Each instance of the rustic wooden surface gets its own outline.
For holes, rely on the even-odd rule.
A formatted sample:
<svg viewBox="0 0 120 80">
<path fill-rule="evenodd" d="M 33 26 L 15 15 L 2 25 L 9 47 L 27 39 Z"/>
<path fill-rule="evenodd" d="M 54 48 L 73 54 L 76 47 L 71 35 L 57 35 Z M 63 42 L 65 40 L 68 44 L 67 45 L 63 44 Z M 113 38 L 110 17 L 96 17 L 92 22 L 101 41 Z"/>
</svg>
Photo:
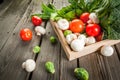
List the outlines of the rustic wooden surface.
<svg viewBox="0 0 120 80">
<path fill-rule="evenodd" d="M 49 41 L 50 36 L 52 35 L 56 36 L 55 32 L 54 32 L 49 21 L 43 23 L 42 26 L 46 27 L 47 32 L 45 36 L 37 37 L 34 32 L 33 35 L 33 39 L 29 42 L 24 42 L 20 39 L 19 34 L 20 29 L 27 27 L 34 31 L 34 27 L 31 22 L 30 17 L 31 14 L 35 13 L 39 13 L 41 10 L 40 4 L 41 6 L 42 2 L 44 3 L 52 3 L 59 9 L 64 6 L 68 4 L 67 0 L 4 0 L 4 1 L 0 6 L 0 80 L 77 80 L 74 75 L 74 68 L 79 67 L 83 67 L 87 69 L 90 75 L 90 79 L 88 80 L 120 80 L 120 43 L 114 46 L 114 54 L 110 57 L 103 57 L 100 53 L 99 51 L 93 53 L 84 57 L 72 61 L 68 61 L 64 51 L 58 39 L 57 38 L 58 43 L 56 45 L 52 45 Z M 37 65 L 35 71 L 28 73 L 24 70 L 23 70 L 21 66 L 23 62 L 30 58 L 31 58 L 35 60 Z M 52 75 L 46 72 L 44 65 L 46 61 L 50 61 L 54 62 L 56 71 L 54 75 Z M 41 46 L 41 52 L 38 54 L 33 54 L 32 49 L 32 48 L 37 45 Z"/>
</svg>

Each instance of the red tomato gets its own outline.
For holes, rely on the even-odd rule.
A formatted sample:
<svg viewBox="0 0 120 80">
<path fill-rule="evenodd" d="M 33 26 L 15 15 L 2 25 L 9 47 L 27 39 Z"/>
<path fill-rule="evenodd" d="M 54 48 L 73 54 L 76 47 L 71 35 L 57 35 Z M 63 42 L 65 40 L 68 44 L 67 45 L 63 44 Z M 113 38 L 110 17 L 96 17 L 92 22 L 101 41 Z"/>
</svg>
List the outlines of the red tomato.
<svg viewBox="0 0 120 80">
<path fill-rule="evenodd" d="M 73 20 L 72 21 L 70 24 L 70 27 L 69 27 L 71 31 L 75 33 L 79 33 L 83 31 L 84 29 L 84 24 L 81 20 L 77 19 L 75 19 Z"/>
<path fill-rule="evenodd" d="M 87 23 L 88 19 L 89 21 L 89 16 L 90 14 L 86 12 L 87 13 L 82 13 L 80 17 L 81 20 L 85 23 Z"/>
<path fill-rule="evenodd" d="M 86 31 L 87 35 L 92 36 L 97 36 L 101 33 L 101 29 L 99 25 L 97 24 L 88 24 L 86 27 Z"/>
<path fill-rule="evenodd" d="M 42 19 L 41 18 L 37 16 L 33 16 L 32 19 L 32 24 L 33 22 L 34 26 L 38 26 L 41 25 L 42 21 Z"/>
<path fill-rule="evenodd" d="M 96 41 L 101 41 L 103 38 L 104 33 L 102 31 L 98 36 L 94 37 L 96 38 Z"/>
<path fill-rule="evenodd" d="M 23 28 L 20 32 L 20 36 L 22 40 L 27 41 L 31 40 L 32 38 L 32 31 L 30 29 L 26 28 L 24 30 Z"/>
</svg>

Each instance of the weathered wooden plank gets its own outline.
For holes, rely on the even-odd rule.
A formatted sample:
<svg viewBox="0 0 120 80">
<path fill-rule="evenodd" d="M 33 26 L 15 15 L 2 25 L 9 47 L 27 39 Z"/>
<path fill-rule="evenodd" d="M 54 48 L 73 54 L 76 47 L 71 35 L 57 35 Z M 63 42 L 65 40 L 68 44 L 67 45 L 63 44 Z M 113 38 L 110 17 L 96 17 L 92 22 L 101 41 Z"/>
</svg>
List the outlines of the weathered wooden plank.
<svg viewBox="0 0 120 80">
<path fill-rule="evenodd" d="M 96 55 L 98 53 L 92 53 L 92 54 L 79 58 L 79 66 L 85 68 L 89 73 L 89 80 L 97 80 L 95 79 L 99 80 L 102 80 L 102 77 L 99 66 L 99 62 Z"/>
<path fill-rule="evenodd" d="M 0 16 L 0 51 L 2 49 L 9 37 L 12 33 L 12 32 L 23 15 L 27 7 L 31 1 L 32 0 L 10 0 L 12 1 L 8 0 L 8 3 L 6 0 L 5 4 L 3 3 L 0 7 L 1 7 Z"/>
<path fill-rule="evenodd" d="M 53 45 L 51 44 L 49 40 L 50 36 L 55 36 L 55 35 L 54 31 L 53 31 L 51 26 L 49 22 L 48 21 L 46 28 L 47 33 L 45 34 L 47 35 L 43 36 L 41 47 L 41 51 L 39 55 L 38 54 L 37 62 L 36 60 L 37 65 L 36 69 L 33 73 L 32 79 L 30 80 L 59 80 L 59 67 L 60 53 L 60 46 L 59 41 L 57 44 Z M 52 61 L 54 63 L 56 71 L 54 75 L 51 74 L 46 71 L 45 66 L 45 62 L 47 62 L 48 61 Z"/>
<path fill-rule="evenodd" d="M 77 80 L 74 74 L 74 69 L 78 67 L 77 64 L 77 60 L 69 61 L 68 60 L 64 51 L 62 47 L 61 51 L 61 55 L 60 66 L 60 80 Z"/>
<path fill-rule="evenodd" d="M 120 63 L 119 58 L 115 49 L 115 47 L 113 47 L 114 49 L 114 54 L 112 56 L 108 57 L 103 57 L 104 63 L 104 65 L 109 66 L 106 68 L 110 70 L 110 72 L 109 72 L 112 77 L 112 79 L 110 80 L 119 80 L 120 78 L 120 74 L 117 73 L 120 73 Z"/>
<path fill-rule="evenodd" d="M 21 66 L 22 64 L 26 59 L 33 58 L 35 57 L 35 54 L 33 54 L 32 49 L 34 46 L 39 45 L 40 39 L 40 37 L 36 36 L 35 36 L 33 24 L 31 22 L 30 16 L 32 13 L 30 12 L 34 11 L 32 12 L 38 11 L 38 5 L 36 5 L 37 1 L 38 0 L 32 0 L 32 1 L 28 7 L 22 18 L 19 22 L 10 36 L 7 41 L 5 45 L 1 51 L 0 54 L 0 80 L 22 80 L 20 79 L 24 80 L 28 79 L 27 77 L 28 73 L 24 70 L 23 70 Z M 24 28 L 26 28 L 24 27 L 29 28 L 33 31 L 33 39 L 31 41 L 27 42 L 22 41 L 19 36 L 19 33 L 20 29 Z M 22 4 L 21 5 L 22 7 Z M 34 6 L 35 5 L 37 6 Z"/>
<path fill-rule="evenodd" d="M 74 60 L 70 62 L 68 61 L 65 53 L 61 45 L 60 53 L 61 51 L 60 65 L 60 80 L 76 80 L 75 76 L 74 75 L 74 70 L 77 66 L 77 60 Z M 57 0 L 54 0 L 53 3 L 56 7 L 57 9 L 61 9 L 64 5 L 65 6 L 69 4 L 67 0 L 59 0 L 61 1 Z"/>
<path fill-rule="evenodd" d="M 13 1 L 14 0 L 4 0 L 4 2 L 0 3 L 0 15 L 9 8 L 9 7 Z M 6 7 L 6 5 L 7 5 L 7 6 Z"/>
<path fill-rule="evenodd" d="M 100 80 L 119 80 L 120 78 L 119 77 L 120 75 L 118 73 L 120 72 L 120 68 L 119 70 L 118 68 L 120 64 L 119 59 L 118 61 L 118 57 L 116 51 L 114 51 L 114 54 L 110 57 L 105 57 L 101 55 L 100 54 L 99 50 L 98 52 L 92 54 L 81 58 L 79 59 L 80 67 L 83 67 L 87 69 L 90 75 L 90 80 L 97 80 L 95 79 Z"/>
<path fill-rule="evenodd" d="M 118 44 L 116 44 L 115 47 L 119 60 L 120 60 L 120 43 Z"/>
</svg>

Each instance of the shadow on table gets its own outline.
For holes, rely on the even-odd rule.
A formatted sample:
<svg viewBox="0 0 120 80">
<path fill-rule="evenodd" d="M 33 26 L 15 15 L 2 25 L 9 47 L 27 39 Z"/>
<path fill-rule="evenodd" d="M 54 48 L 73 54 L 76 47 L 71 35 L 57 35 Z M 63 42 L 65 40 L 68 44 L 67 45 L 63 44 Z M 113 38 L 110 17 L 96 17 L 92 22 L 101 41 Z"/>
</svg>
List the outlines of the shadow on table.
<svg viewBox="0 0 120 80">
<path fill-rule="evenodd" d="M 0 0 L 0 4 L 3 3 L 3 0 Z"/>
</svg>

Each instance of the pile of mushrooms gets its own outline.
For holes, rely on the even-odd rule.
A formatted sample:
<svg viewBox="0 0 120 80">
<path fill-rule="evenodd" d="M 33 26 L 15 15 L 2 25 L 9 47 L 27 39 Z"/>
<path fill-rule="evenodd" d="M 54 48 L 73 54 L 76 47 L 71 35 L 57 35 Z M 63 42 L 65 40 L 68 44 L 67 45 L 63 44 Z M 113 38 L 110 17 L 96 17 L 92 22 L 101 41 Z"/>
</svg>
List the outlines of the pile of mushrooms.
<svg viewBox="0 0 120 80">
<path fill-rule="evenodd" d="M 67 35 L 65 35 L 66 41 L 73 51 L 78 52 L 84 49 L 84 47 L 95 43 L 97 42 L 95 38 L 96 37 L 90 36 L 87 37 L 85 34 L 75 33 L 71 33 Z M 57 21 L 58 27 L 60 29 L 63 31 L 70 29 L 69 28 L 69 22 L 65 19 L 61 19 Z M 112 55 L 114 51 L 112 47 L 110 46 L 103 46 L 101 49 L 101 54 L 104 56 L 111 56 Z M 91 13 L 89 17 L 91 19 L 87 22 L 89 23 L 91 22 L 98 23 L 99 23 L 99 19 L 97 17 L 95 13 Z"/>
</svg>

